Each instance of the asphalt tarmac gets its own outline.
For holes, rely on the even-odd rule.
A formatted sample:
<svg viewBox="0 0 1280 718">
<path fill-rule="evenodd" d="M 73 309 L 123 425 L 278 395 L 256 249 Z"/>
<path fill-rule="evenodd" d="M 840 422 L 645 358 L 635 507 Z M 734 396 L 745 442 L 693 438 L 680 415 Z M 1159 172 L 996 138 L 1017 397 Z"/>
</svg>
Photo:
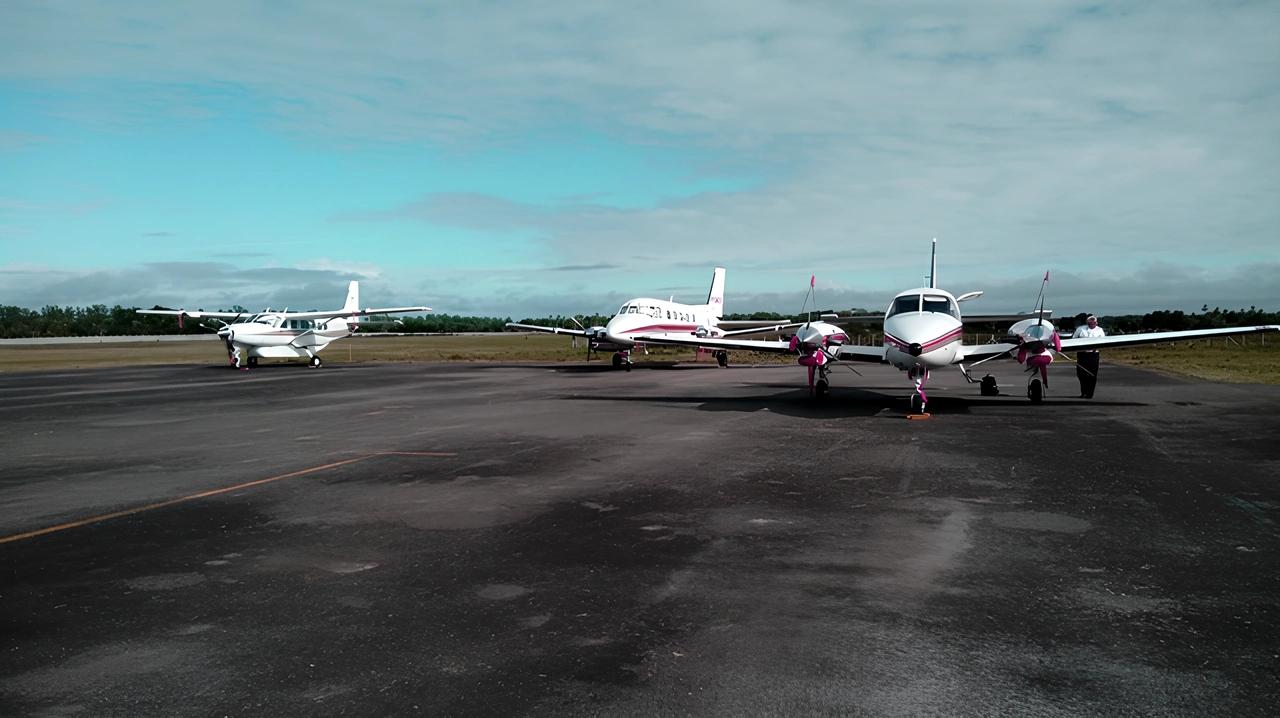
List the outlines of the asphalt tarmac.
<svg viewBox="0 0 1280 718">
<path fill-rule="evenodd" d="M 1273 715 L 1280 702 L 1280 418 L 1280 387 L 1209 384 L 1106 365 L 1094 400 L 1079 400 L 1073 375 L 1056 367 L 1046 403 L 1028 404 L 1016 366 L 997 368 L 1006 396 L 984 398 L 956 372 L 934 374 L 929 420 L 906 421 L 908 384 L 899 371 L 872 365 L 836 374 L 832 398 L 817 406 L 806 396 L 801 366 L 654 365 L 626 373 L 585 365 L 372 364 L 310 368 L 284 364 L 241 373 L 220 366 L 135 368 L 0 376 L 0 715 L 887 715 Z"/>
</svg>

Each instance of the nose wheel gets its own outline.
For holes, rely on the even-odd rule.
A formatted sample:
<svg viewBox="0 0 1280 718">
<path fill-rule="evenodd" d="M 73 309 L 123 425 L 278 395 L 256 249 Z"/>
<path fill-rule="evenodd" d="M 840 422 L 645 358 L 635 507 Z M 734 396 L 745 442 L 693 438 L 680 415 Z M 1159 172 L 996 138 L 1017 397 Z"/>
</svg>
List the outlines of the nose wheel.
<svg viewBox="0 0 1280 718">
<path fill-rule="evenodd" d="M 1028 385 L 1027 396 L 1034 405 L 1042 402 L 1044 394 L 1044 386 L 1039 378 L 1032 378 Z"/>
<path fill-rule="evenodd" d="M 929 369 L 914 369 L 908 375 L 915 381 L 915 393 L 909 397 L 910 408 L 912 416 L 919 416 L 923 417 L 928 416 L 925 410 L 927 406 L 927 396 L 924 390 L 925 385 L 929 376 Z"/>
<path fill-rule="evenodd" d="M 612 367 L 615 369 L 622 368 L 629 372 L 632 368 L 632 363 L 630 359 L 629 352 L 621 351 L 614 354 L 612 358 Z"/>
</svg>

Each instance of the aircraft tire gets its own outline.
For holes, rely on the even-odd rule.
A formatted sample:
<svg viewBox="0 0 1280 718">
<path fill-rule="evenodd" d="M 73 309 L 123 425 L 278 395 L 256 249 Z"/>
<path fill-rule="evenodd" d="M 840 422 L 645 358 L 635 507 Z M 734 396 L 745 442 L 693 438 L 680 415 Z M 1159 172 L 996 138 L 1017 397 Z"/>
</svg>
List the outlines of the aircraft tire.
<svg viewBox="0 0 1280 718">
<path fill-rule="evenodd" d="M 621 368 L 623 364 L 623 360 L 621 355 L 615 353 L 612 358 L 612 367 L 616 369 Z"/>
<path fill-rule="evenodd" d="M 718 351 L 716 355 L 717 364 L 721 367 L 727 367 L 729 363 L 728 359 L 728 355 L 726 351 Z"/>
<path fill-rule="evenodd" d="M 258 357 L 254 356 L 250 356 L 247 360 L 247 365 L 251 368 L 256 368 L 258 365 Z"/>
<path fill-rule="evenodd" d="M 980 389 L 980 394 L 983 396 L 999 396 L 999 388 L 996 380 L 992 375 L 988 375 L 981 378 Z"/>
<path fill-rule="evenodd" d="M 814 395 L 816 399 L 826 399 L 829 395 L 829 382 L 820 378 L 814 385 Z"/>
<path fill-rule="evenodd" d="M 322 364 L 322 359 L 318 356 L 314 355 L 310 358 L 309 363 L 311 368 L 319 368 Z"/>
<path fill-rule="evenodd" d="M 1043 387 L 1041 381 L 1038 379 L 1032 379 L 1028 386 L 1028 397 L 1033 404 L 1039 404 L 1043 399 Z"/>
<path fill-rule="evenodd" d="M 923 402 L 921 396 L 918 394 L 913 394 L 909 397 L 911 413 L 918 414 L 923 412 Z"/>
</svg>

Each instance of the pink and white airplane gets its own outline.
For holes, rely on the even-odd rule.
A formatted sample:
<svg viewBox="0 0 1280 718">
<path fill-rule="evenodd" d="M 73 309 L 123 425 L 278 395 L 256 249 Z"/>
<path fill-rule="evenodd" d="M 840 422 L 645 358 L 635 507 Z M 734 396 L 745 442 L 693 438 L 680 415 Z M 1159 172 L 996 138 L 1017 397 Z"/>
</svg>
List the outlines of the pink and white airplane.
<svg viewBox="0 0 1280 718">
<path fill-rule="evenodd" d="M 893 298 L 883 317 L 883 346 L 850 346 L 844 328 L 827 321 L 806 322 L 800 326 L 790 341 L 660 336 L 639 336 L 635 340 L 653 343 L 798 354 L 798 362 L 808 368 L 810 392 L 817 398 L 829 393 L 830 367 L 837 361 L 888 363 L 906 372 L 915 389 L 909 400 L 913 412 L 922 413 L 927 405 L 926 384 L 932 370 L 956 365 L 968 381 L 973 382 L 967 362 L 975 364 L 1020 353 L 1022 361 L 1038 372 L 1052 361 L 1053 352 L 1094 350 L 1245 334 L 1280 331 L 1280 325 L 1269 325 L 1120 335 L 1097 338 L 1061 339 L 1042 311 L 1013 325 L 1004 342 L 970 345 L 963 342 L 963 320 L 958 304 L 981 296 L 980 290 L 956 296 L 937 287 L 936 239 L 934 241 L 928 286 L 902 291 Z M 1034 404 L 1043 399 L 1043 381 L 1033 376 L 1027 394 Z M 983 396 L 999 393 L 995 378 L 988 375 L 979 382 Z M 991 317 L 979 317 L 979 321 L 991 321 Z"/>
<path fill-rule="evenodd" d="M 430 307 L 422 306 L 360 309 L 358 281 L 350 281 L 345 305 L 341 310 L 298 312 L 268 310 L 250 315 L 246 312 L 215 312 L 180 310 L 136 310 L 141 314 L 166 315 L 198 319 L 209 318 L 219 322 L 218 334 L 225 342 L 230 364 L 235 368 L 257 367 L 259 358 L 305 358 L 313 369 L 323 365 L 318 353 L 334 340 L 349 336 L 357 329 L 359 316 L 431 311 Z"/>
<path fill-rule="evenodd" d="M 648 343 L 661 343 L 655 340 L 664 337 L 686 338 L 691 336 L 702 338 L 722 338 L 746 334 L 766 333 L 799 325 L 792 323 L 772 323 L 760 321 L 723 321 L 724 305 L 725 267 L 715 267 L 706 303 L 694 305 L 645 297 L 629 299 L 605 325 L 572 329 L 515 323 L 506 323 L 508 328 L 581 337 L 587 340 L 589 358 L 591 351 L 613 351 L 612 366 L 631 370 L 631 351 L 644 345 L 639 337 L 654 338 Z M 712 347 L 712 352 L 720 366 L 728 366 L 728 353 L 726 349 Z"/>
</svg>

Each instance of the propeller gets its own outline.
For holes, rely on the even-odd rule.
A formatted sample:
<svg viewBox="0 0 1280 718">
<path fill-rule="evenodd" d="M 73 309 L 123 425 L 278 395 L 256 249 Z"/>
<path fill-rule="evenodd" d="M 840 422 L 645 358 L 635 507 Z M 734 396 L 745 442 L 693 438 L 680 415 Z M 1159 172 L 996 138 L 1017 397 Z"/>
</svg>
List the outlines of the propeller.
<svg viewBox="0 0 1280 718">
<path fill-rule="evenodd" d="M 586 361 L 591 361 L 591 337 L 594 333 L 594 331 L 583 326 L 576 316 L 571 316 L 570 319 L 582 332 L 585 336 L 586 342 Z"/>
</svg>

